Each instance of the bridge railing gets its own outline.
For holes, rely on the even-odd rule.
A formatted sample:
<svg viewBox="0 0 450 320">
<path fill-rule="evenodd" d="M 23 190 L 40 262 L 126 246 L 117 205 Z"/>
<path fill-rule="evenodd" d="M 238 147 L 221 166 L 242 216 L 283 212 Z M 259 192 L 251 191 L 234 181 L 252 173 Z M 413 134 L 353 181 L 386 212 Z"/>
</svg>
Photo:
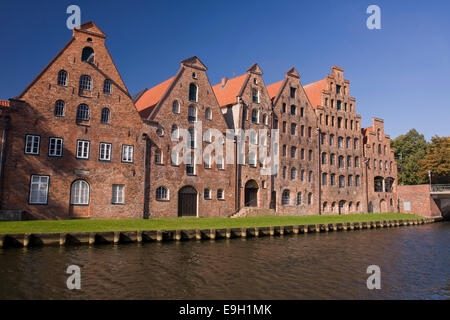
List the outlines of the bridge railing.
<svg viewBox="0 0 450 320">
<path fill-rule="evenodd" d="M 431 185 L 431 192 L 434 193 L 441 193 L 445 192 L 446 193 L 450 193 L 450 185 Z"/>
</svg>

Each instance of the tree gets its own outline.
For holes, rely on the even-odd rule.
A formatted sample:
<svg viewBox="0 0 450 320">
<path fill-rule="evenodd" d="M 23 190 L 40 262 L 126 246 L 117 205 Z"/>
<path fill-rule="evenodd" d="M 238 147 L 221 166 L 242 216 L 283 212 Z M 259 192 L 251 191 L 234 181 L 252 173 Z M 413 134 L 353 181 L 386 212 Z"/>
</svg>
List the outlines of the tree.
<svg viewBox="0 0 450 320">
<path fill-rule="evenodd" d="M 407 185 L 422 184 L 427 182 L 427 178 L 426 174 L 424 175 L 419 161 L 425 157 L 427 148 L 427 143 L 423 135 L 418 133 L 416 129 L 411 129 L 407 134 L 402 135 L 391 141 L 391 146 L 395 153 L 395 157 L 397 161 L 397 165 L 399 170 L 398 175 L 399 185 Z"/>
<path fill-rule="evenodd" d="M 431 171 L 432 175 L 432 183 L 445 184 L 450 183 L 450 137 L 444 137 L 434 136 L 426 151 L 426 156 L 421 160 L 419 162 L 421 166 L 421 172 L 418 174 L 424 175 L 428 175 L 428 171 Z"/>
</svg>

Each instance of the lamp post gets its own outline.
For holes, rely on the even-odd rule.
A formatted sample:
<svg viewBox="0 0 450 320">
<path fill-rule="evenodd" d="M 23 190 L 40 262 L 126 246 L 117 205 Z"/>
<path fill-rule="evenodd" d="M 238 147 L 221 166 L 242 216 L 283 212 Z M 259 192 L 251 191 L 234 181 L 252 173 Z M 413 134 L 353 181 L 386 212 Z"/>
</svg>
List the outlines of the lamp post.
<svg viewBox="0 0 450 320">
<path fill-rule="evenodd" d="M 432 175 L 431 170 L 428 170 L 429 183 L 430 187 L 430 193 L 432 190 Z"/>
</svg>

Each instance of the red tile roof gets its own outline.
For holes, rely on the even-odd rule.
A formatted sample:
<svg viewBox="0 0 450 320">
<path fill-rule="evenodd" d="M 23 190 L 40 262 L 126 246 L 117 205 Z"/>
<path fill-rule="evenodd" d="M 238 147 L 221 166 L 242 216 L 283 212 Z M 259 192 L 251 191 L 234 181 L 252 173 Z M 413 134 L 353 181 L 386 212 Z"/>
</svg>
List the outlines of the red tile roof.
<svg viewBox="0 0 450 320">
<path fill-rule="evenodd" d="M 142 116 L 146 115 L 148 116 L 161 99 L 166 92 L 168 88 L 172 83 L 175 77 L 175 76 L 159 84 L 143 93 L 140 97 L 135 103 L 137 109 L 141 114 Z"/>
<path fill-rule="evenodd" d="M 281 81 L 274 83 L 270 85 L 266 86 L 269 96 L 271 99 L 275 98 L 278 94 L 280 89 L 283 84 L 283 82 L 286 80 L 281 80 Z"/>
<path fill-rule="evenodd" d="M 0 100 L 0 107 L 10 107 L 10 102 L 6 100 Z"/>
<path fill-rule="evenodd" d="M 322 80 L 317 81 L 304 86 L 304 89 L 310 101 L 313 108 L 315 108 L 322 105 L 322 99 L 321 95 L 322 91 L 327 89 L 327 83 L 326 79 L 322 79 Z"/>
<path fill-rule="evenodd" d="M 245 72 L 245 74 L 239 76 L 228 80 L 222 89 L 222 83 L 217 84 L 212 87 L 215 94 L 218 102 L 220 106 L 225 106 L 231 104 L 236 103 L 236 98 L 239 94 L 249 74 Z"/>
</svg>

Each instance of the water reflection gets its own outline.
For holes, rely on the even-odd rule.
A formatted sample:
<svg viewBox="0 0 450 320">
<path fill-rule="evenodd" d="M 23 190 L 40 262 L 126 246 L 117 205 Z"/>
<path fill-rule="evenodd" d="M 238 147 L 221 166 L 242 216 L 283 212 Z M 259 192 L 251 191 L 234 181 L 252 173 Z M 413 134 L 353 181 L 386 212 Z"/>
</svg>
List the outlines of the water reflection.
<svg viewBox="0 0 450 320">
<path fill-rule="evenodd" d="M 271 238 L 223 240 L 216 241 L 119 245 L 86 246 L 62 248 L 52 247 L 0 250 L 0 299 L 361 299 L 450 299 L 450 259 L 448 246 L 450 238 L 450 222 L 415 227 L 287 236 Z M 66 268 L 73 263 L 82 268 L 82 291 L 71 291 L 66 288 Z M 369 291 L 366 286 L 366 270 L 369 265 L 379 265 L 382 273 L 382 290 Z"/>
</svg>

